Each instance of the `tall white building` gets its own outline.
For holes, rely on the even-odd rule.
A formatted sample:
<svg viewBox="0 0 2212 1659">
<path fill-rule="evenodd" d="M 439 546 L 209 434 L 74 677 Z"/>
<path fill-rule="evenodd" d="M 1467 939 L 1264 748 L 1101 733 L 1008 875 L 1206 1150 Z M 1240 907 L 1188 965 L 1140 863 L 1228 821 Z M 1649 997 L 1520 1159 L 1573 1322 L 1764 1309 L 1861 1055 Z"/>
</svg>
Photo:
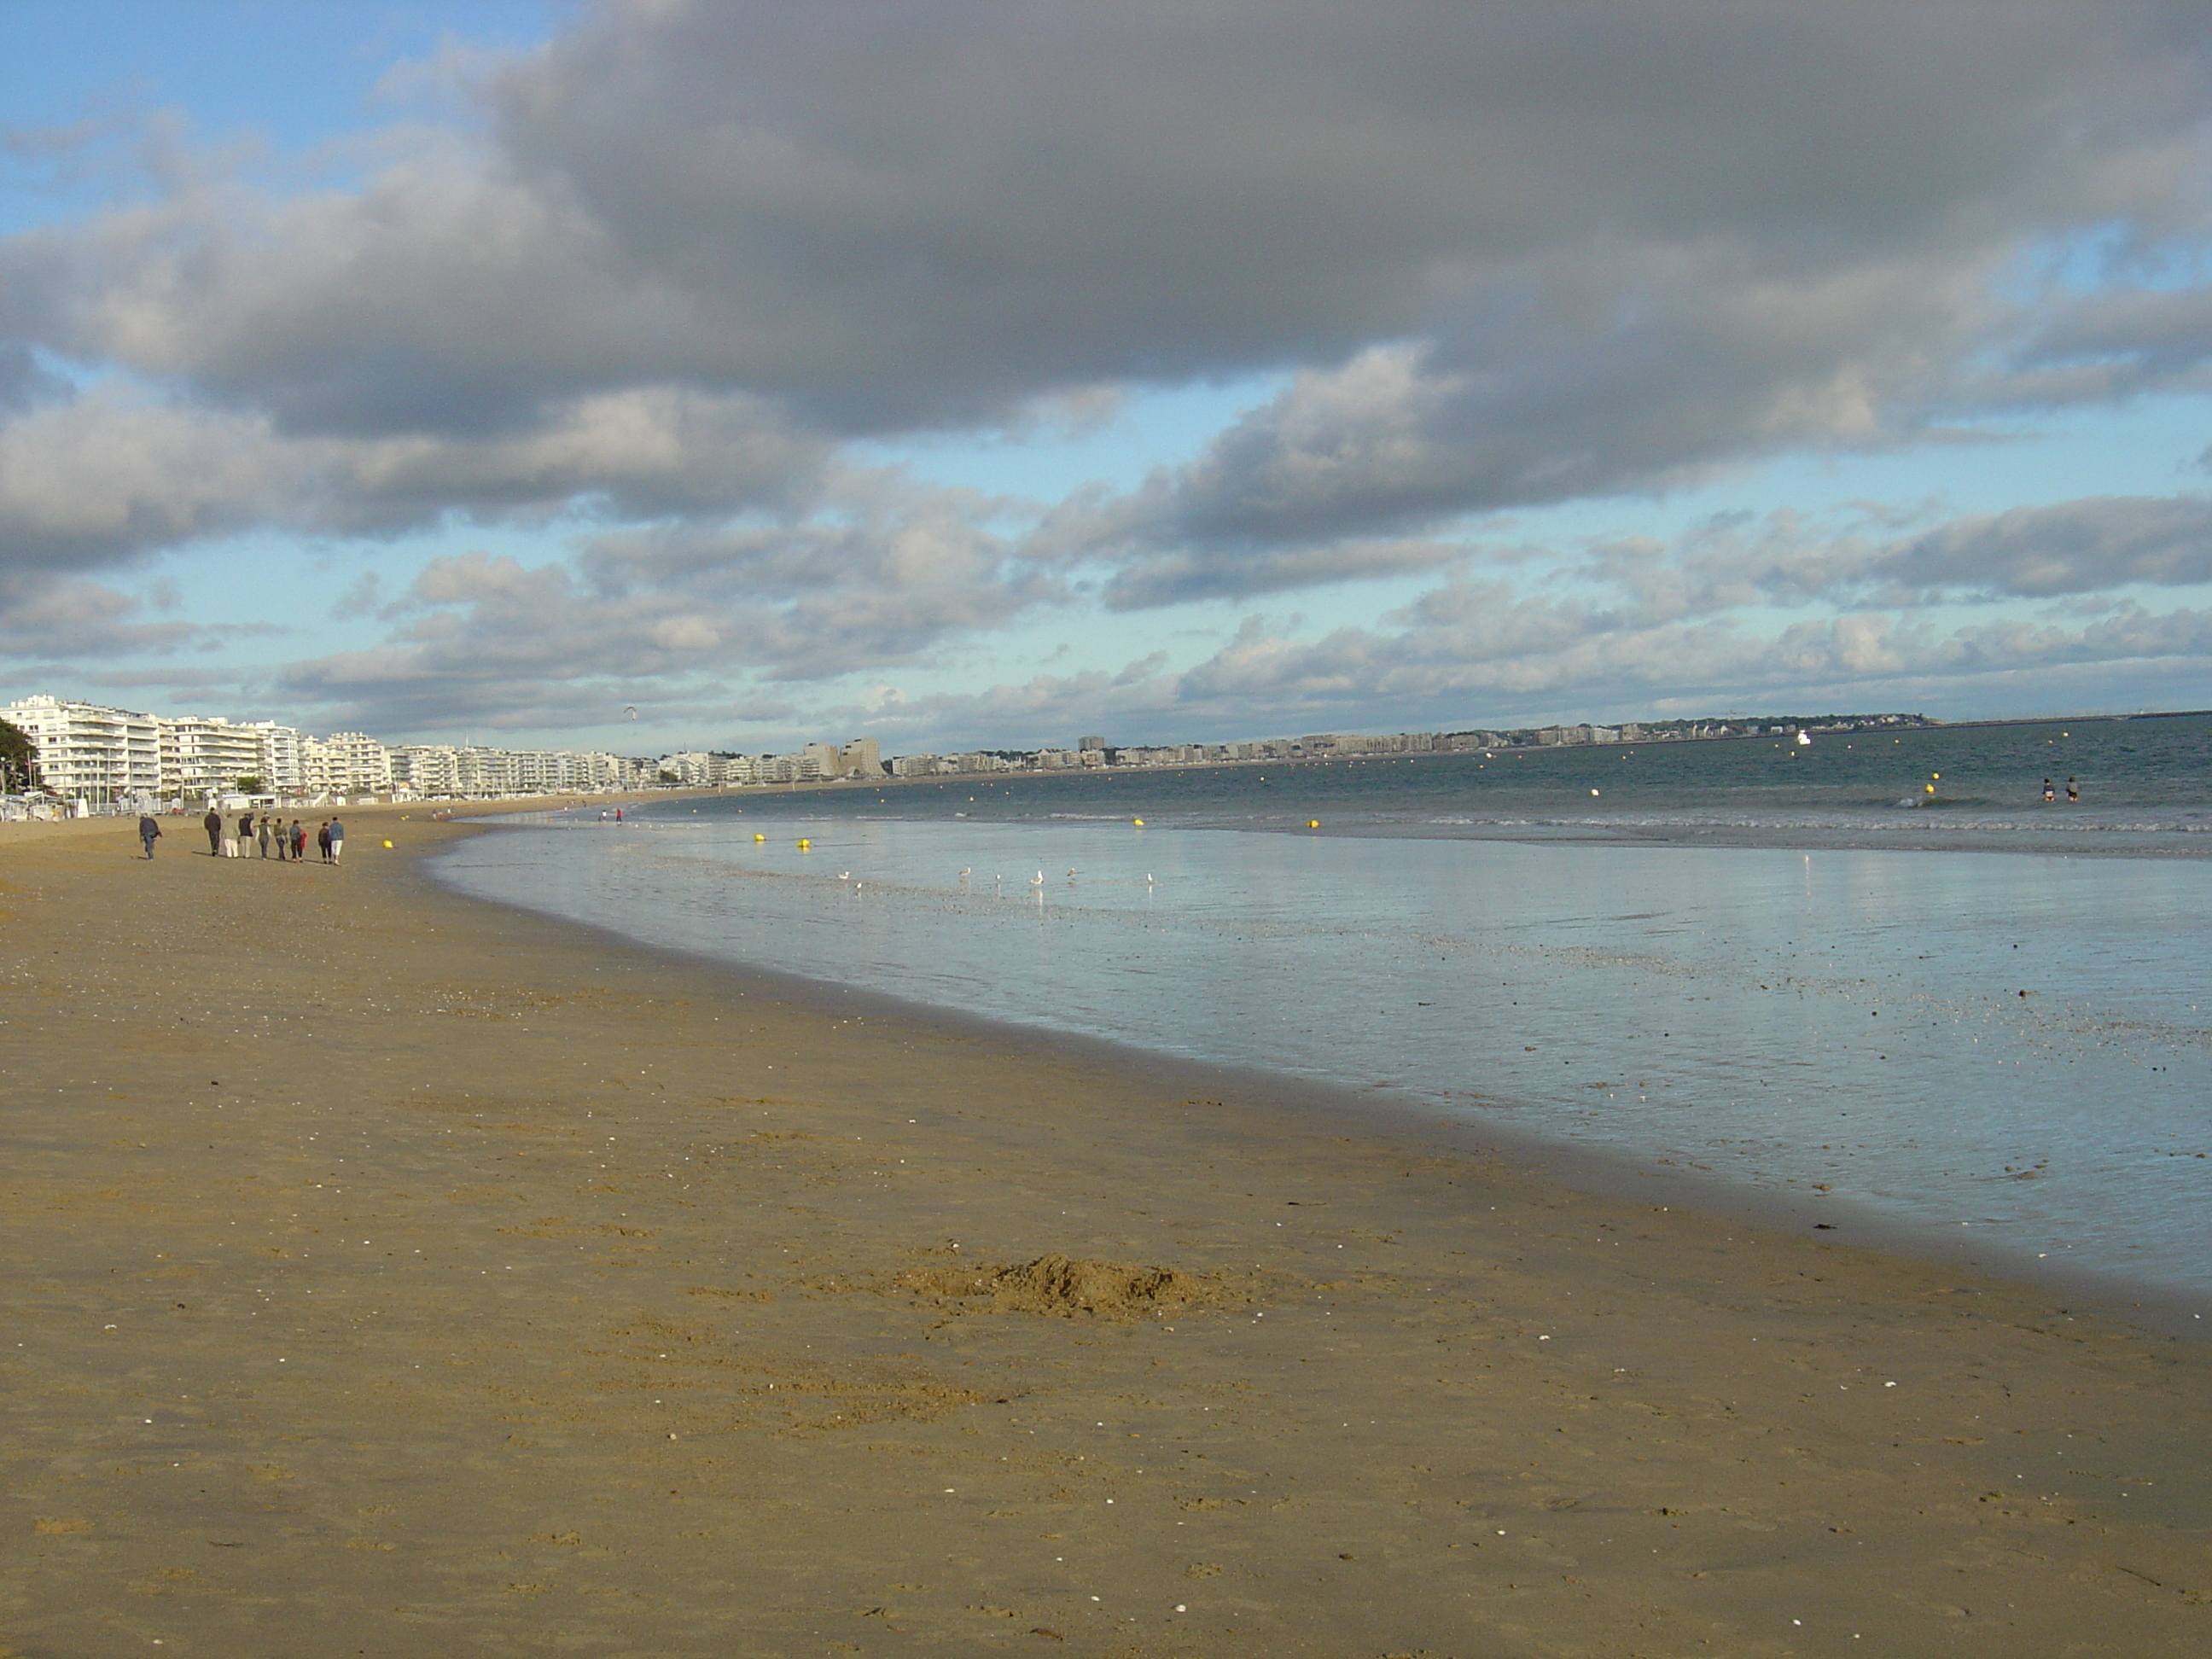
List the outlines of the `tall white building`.
<svg viewBox="0 0 2212 1659">
<path fill-rule="evenodd" d="M 138 794 L 151 796 L 160 788 L 161 750 L 159 724 L 155 716 L 38 695 L 1 708 L 0 715 L 25 732 L 33 741 L 45 787 L 58 795 L 104 801 Z"/>
<path fill-rule="evenodd" d="M 453 795 L 460 792 L 458 752 L 452 745 L 409 744 L 399 747 L 392 754 L 392 773 L 395 784 L 422 796 Z"/>
<path fill-rule="evenodd" d="M 388 793 L 393 782 L 390 751 L 381 741 L 362 732 L 336 732 L 323 740 L 332 793 Z"/>
<path fill-rule="evenodd" d="M 164 794 L 204 796 L 234 791 L 240 779 L 259 776 L 262 749 L 260 732 L 252 726 L 238 726 L 222 717 L 157 717 L 160 787 Z"/>
<path fill-rule="evenodd" d="M 301 787 L 301 734 L 295 729 L 270 721 L 257 721 L 247 726 L 257 737 L 260 757 L 254 773 L 263 779 L 267 791 L 285 795 L 299 793 Z"/>
<path fill-rule="evenodd" d="M 659 761 L 657 769 L 660 775 L 676 779 L 678 782 L 687 787 L 706 787 L 718 781 L 714 775 L 715 757 L 707 751 L 682 751 L 663 756 Z"/>
</svg>

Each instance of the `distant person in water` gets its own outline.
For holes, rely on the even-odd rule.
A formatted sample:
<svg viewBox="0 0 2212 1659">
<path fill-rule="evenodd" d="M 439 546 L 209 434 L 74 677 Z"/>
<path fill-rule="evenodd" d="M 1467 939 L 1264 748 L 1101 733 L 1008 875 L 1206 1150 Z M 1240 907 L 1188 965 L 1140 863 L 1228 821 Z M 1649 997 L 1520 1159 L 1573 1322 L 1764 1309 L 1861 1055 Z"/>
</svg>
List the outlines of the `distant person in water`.
<svg viewBox="0 0 2212 1659">
<path fill-rule="evenodd" d="M 2066 787 L 2066 798 L 2069 804 L 2078 804 L 2079 799 L 2078 787 L 2075 778 L 2069 776 Z"/>
<path fill-rule="evenodd" d="M 2056 800 L 2056 793 L 2051 779 L 2047 777 L 2044 780 L 2042 790 L 2042 799 L 2047 805 Z"/>
<path fill-rule="evenodd" d="M 150 814 L 141 814 L 138 824 L 138 833 L 143 847 L 145 858 L 150 861 L 154 856 L 154 842 L 163 834 L 158 823 Z"/>
</svg>

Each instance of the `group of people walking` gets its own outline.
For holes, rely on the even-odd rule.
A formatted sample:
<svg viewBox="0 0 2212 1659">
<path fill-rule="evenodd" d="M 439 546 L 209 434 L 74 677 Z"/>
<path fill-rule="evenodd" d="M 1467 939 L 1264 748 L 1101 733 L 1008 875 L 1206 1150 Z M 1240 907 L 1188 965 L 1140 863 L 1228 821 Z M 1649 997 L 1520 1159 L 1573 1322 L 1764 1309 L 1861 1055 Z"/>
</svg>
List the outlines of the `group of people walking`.
<svg viewBox="0 0 2212 1659">
<path fill-rule="evenodd" d="M 295 818 L 288 823 L 279 815 L 247 811 L 240 815 L 234 826 L 221 812 L 211 807 L 201 822 L 209 839 L 210 855 L 228 858 L 252 856 L 257 847 L 259 858 L 298 861 L 305 860 L 310 836 L 303 821 Z M 335 817 L 324 822 L 312 836 L 321 862 L 336 865 L 342 858 L 344 833 L 343 823 Z M 154 857 L 154 843 L 162 834 L 158 819 L 146 814 L 139 819 L 139 833 L 147 860 Z"/>
</svg>

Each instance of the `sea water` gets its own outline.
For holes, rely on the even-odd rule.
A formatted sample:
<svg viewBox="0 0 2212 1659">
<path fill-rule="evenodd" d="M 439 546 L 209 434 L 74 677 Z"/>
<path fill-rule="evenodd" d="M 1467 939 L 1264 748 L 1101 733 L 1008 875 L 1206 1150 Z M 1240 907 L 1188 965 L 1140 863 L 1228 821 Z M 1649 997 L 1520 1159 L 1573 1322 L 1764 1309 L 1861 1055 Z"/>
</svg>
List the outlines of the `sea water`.
<svg viewBox="0 0 2212 1659">
<path fill-rule="evenodd" d="M 2094 779 L 2075 818 L 2045 827 L 2037 728 L 1920 734 L 1879 780 L 1770 775 L 1779 763 L 1741 742 L 1557 756 L 943 784 L 669 804 L 617 827 L 590 811 L 543 818 L 456 848 L 443 868 L 464 890 L 580 919 L 647 941 L 994 1018 L 1372 1092 L 1421 1111 L 1802 1200 L 1814 1213 L 1957 1234 L 2018 1263 L 2050 1262 L 2186 1298 L 2212 1291 L 2212 859 L 2144 853 L 2197 850 L 2206 720 L 2111 724 L 2084 743 L 2069 727 L 2066 775 Z M 1873 845 L 1696 845 L 1717 830 L 1754 842 L 1908 836 L 1946 809 L 1972 822 L 1972 851 Z M 1981 805 L 1898 807 L 1933 752 Z"/>
</svg>

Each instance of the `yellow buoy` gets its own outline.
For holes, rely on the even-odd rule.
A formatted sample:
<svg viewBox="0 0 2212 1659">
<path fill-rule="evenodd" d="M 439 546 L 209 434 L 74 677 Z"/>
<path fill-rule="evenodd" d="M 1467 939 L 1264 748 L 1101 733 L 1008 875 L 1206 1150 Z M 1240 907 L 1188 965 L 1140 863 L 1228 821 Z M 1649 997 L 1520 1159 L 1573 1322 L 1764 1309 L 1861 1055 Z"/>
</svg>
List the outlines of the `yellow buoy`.
<svg viewBox="0 0 2212 1659">
<path fill-rule="evenodd" d="M 811 838 L 799 838 L 795 844 L 799 850 L 811 850 Z"/>
<path fill-rule="evenodd" d="M 1144 827 L 1144 820 L 1140 817 L 1133 818 L 1133 823 L 1134 827 Z"/>
<path fill-rule="evenodd" d="M 754 842 L 757 843 L 765 842 L 765 836 L 763 832 L 756 832 L 753 836 Z"/>
<path fill-rule="evenodd" d="M 1316 829 L 1320 827 L 1318 820 L 1309 820 L 1306 826 L 1310 829 Z"/>
<path fill-rule="evenodd" d="M 386 849 L 391 849 L 393 846 L 393 842 L 388 839 L 385 839 L 382 843 L 383 847 Z"/>
</svg>

